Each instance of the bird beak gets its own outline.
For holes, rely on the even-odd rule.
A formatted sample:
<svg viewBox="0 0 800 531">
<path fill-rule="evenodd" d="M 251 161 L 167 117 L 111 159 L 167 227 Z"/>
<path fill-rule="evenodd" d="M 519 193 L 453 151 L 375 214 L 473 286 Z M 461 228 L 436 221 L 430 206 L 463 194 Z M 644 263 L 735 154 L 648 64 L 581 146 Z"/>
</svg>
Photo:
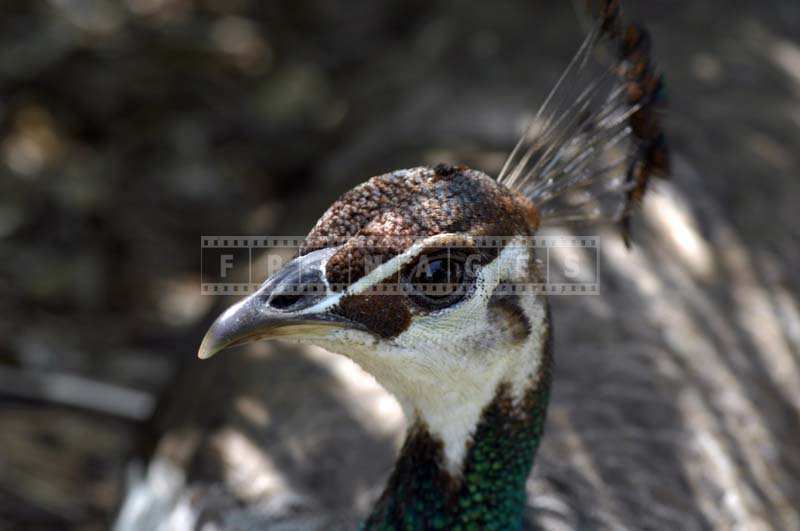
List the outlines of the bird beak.
<svg viewBox="0 0 800 531">
<path fill-rule="evenodd" d="M 359 325 L 328 311 L 330 299 L 339 295 L 328 290 L 324 272 L 324 264 L 336 249 L 323 249 L 295 259 L 264 282 L 258 291 L 225 311 L 211 326 L 204 337 L 198 351 L 198 358 L 206 359 L 225 349 L 259 340 L 279 338 L 310 338 L 323 336 L 333 329 L 364 329 Z"/>
</svg>

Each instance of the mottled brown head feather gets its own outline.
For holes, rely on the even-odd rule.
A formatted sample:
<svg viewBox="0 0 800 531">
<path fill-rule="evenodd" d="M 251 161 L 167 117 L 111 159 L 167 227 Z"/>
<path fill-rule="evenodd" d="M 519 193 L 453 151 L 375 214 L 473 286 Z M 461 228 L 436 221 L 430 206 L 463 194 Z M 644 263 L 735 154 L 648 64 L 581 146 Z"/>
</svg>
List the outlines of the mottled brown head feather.
<svg viewBox="0 0 800 531">
<path fill-rule="evenodd" d="M 435 168 L 423 167 L 397 171 L 372 178 L 341 196 L 320 219 L 308 236 L 302 254 L 346 241 L 341 250 L 330 259 L 326 268 L 328 280 L 333 283 L 352 283 L 365 274 L 365 252 L 380 253 L 385 260 L 404 252 L 417 238 L 446 233 L 460 233 L 475 236 L 501 236 L 532 235 L 538 227 L 538 215 L 532 203 L 519 194 L 508 189 L 483 173 L 461 166 L 439 165 Z"/>
</svg>

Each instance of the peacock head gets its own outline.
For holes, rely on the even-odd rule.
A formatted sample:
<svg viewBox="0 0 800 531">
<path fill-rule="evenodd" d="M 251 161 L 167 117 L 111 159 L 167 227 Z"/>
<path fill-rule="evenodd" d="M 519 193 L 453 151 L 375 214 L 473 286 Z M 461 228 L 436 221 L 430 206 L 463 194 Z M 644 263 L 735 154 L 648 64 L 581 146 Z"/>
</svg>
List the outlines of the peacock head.
<svg viewBox="0 0 800 531">
<path fill-rule="evenodd" d="M 407 416 L 421 417 L 430 425 L 442 424 L 463 405 L 487 403 L 500 381 L 523 382 L 537 366 L 525 367 L 510 352 L 543 342 L 546 308 L 542 297 L 515 294 L 518 284 L 533 282 L 538 274 L 529 239 L 538 227 L 538 212 L 530 201 L 479 171 L 442 165 L 397 171 L 373 178 L 344 194 L 326 212 L 311 231 L 299 256 L 265 281 L 258 291 L 224 312 L 207 332 L 198 354 L 205 359 L 226 348 L 261 339 L 281 338 L 314 344 L 353 359 L 398 398 Z"/>
</svg>

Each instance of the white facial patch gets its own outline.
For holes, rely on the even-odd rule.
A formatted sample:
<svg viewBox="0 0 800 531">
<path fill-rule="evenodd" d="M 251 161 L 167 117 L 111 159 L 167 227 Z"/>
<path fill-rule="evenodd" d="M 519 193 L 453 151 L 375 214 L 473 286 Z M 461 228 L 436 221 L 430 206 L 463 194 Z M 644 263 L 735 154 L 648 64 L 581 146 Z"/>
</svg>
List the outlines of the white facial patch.
<svg viewBox="0 0 800 531">
<path fill-rule="evenodd" d="M 479 420 L 483 410 L 493 399 L 500 383 L 509 382 L 515 397 L 520 397 L 540 366 L 547 305 L 543 298 L 529 293 L 519 296 L 518 302 L 532 329 L 523 342 L 513 340 L 506 328 L 500 327 L 489 316 L 489 303 L 496 287 L 502 282 L 527 281 L 529 250 L 521 240 L 509 242 L 496 259 L 481 269 L 475 282 L 475 291 L 468 297 L 451 307 L 425 314 L 414 315 L 410 326 L 393 340 L 377 340 L 362 332 L 347 330 L 334 330 L 323 340 L 313 340 L 317 345 L 352 358 L 399 399 L 409 422 L 418 416 L 425 422 L 432 434 L 443 441 L 447 466 L 453 472 L 458 472 L 466 450 L 466 445 Z M 360 293 L 412 262 L 424 248 L 430 247 L 453 235 L 440 235 L 414 245 L 404 253 L 387 262 L 353 285 L 349 292 Z"/>
</svg>

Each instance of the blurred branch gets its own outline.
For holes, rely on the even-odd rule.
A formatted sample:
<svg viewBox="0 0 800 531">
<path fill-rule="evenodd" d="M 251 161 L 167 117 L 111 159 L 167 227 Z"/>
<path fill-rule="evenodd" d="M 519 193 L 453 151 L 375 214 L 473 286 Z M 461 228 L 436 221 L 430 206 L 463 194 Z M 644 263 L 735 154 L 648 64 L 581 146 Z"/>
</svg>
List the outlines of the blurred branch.
<svg viewBox="0 0 800 531">
<path fill-rule="evenodd" d="M 17 398 L 47 402 L 74 407 L 135 421 L 146 420 L 152 413 L 155 403 L 154 398 L 149 394 L 144 392 L 93 380 L 79 376 L 56 373 L 38 373 L 5 367 L 0 367 L 0 394 Z"/>
</svg>

